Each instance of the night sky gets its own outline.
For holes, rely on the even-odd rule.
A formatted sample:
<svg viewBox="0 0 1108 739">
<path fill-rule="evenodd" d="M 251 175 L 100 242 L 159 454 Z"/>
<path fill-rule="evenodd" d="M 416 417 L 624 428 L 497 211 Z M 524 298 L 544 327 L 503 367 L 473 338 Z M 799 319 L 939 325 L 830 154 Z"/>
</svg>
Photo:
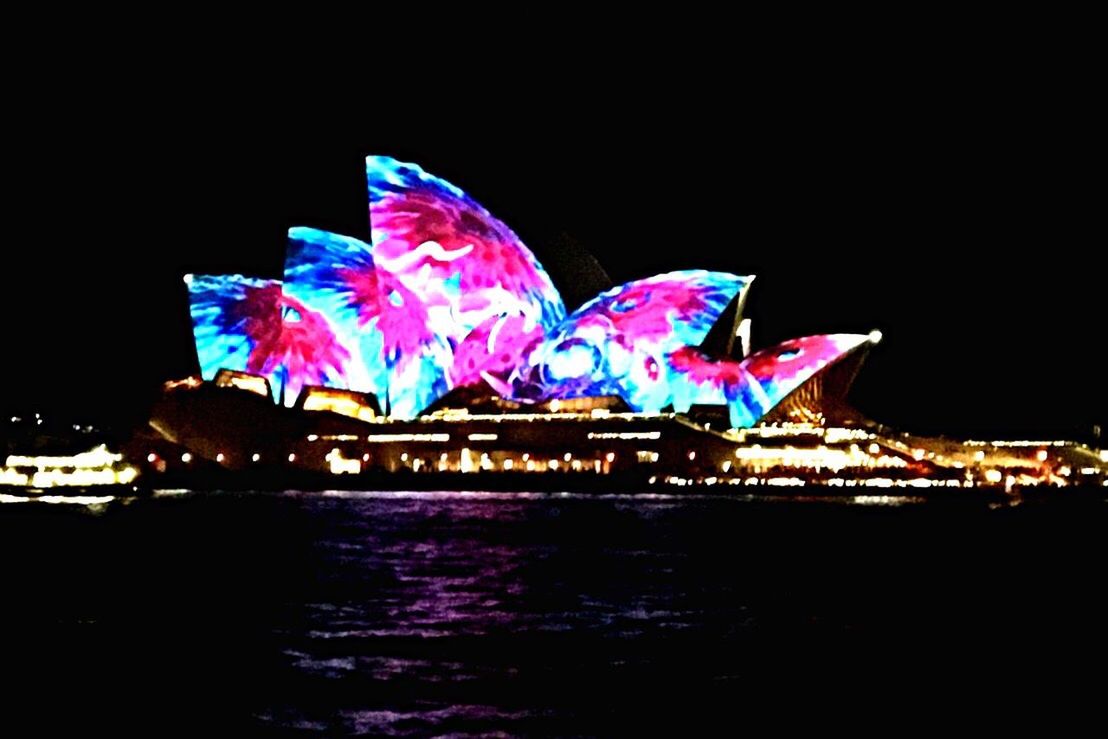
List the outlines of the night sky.
<svg viewBox="0 0 1108 739">
<path fill-rule="evenodd" d="M 1100 194 L 1090 187 L 1092 123 L 1065 95 L 999 96 L 967 83 L 952 91 L 933 86 L 789 89 L 755 104 L 737 89 L 566 100 L 562 91 L 525 108 L 478 103 L 427 108 L 409 121 L 390 108 L 375 118 L 324 105 L 244 111 L 229 93 L 219 101 L 147 109 L 133 101 L 102 102 L 95 112 L 68 107 L 69 117 L 40 129 L 32 118 L 8 142 L 4 176 L 10 197 L 1 301 L 6 319 L 2 407 L 108 420 L 136 416 L 162 381 L 197 371 L 182 274 L 232 272 L 279 277 L 287 227 L 305 224 L 368 238 L 363 156 L 374 152 L 412 161 L 462 187 L 517 232 L 550 270 L 557 286 L 580 302 L 588 287 L 565 250 L 587 249 L 616 283 L 672 269 L 704 267 L 758 275 L 747 304 L 757 346 L 809 333 L 883 331 L 884 337 L 859 376 L 851 399 L 870 417 L 910 430 L 1084 435 L 1105 419 L 1103 277 L 1091 255 L 1103 246 Z"/>
</svg>

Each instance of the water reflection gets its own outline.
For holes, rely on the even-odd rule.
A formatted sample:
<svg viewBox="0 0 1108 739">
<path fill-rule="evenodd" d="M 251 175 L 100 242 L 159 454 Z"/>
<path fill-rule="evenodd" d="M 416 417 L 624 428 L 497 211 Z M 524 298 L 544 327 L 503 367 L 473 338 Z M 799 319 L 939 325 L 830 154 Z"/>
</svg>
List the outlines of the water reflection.
<svg viewBox="0 0 1108 739">
<path fill-rule="evenodd" d="M 7 647 L 28 646 L 27 664 L 51 666 L 51 686 L 70 677 L 82 690 L 97 683 L 104 663 L 125 675 L 113 692 L 156 685 L 157 693 L 126 704 L 202 725 L 234 726 L 336 734 L 623 734 L 656 731 L 655 717 L 741 713 L 759 706 L 758 691 L 802 698 L 832 688 L 926 687 L 928 672 L 943 671 L 944 687 L 970 681 L 972 673 L 949 668 L 970 653 L 987 672 L 974 688 L 1023 677 L 1037 664 L 1025 634 L 1043 631 L 1081 642 L 1050 653 L 1096 655 L 1106 611 L 1094 594 L 1104 556 L 1105 505 L 1029 505 L 1000 509 L 727 496 L 328 492 L 206 493 L 167 490 L 99 516 L 60 516 L 61 506 L 7 506 L 18 515 L 0 518 L 0 555 L 20 565 L 3 571 Z"/>
</svg>

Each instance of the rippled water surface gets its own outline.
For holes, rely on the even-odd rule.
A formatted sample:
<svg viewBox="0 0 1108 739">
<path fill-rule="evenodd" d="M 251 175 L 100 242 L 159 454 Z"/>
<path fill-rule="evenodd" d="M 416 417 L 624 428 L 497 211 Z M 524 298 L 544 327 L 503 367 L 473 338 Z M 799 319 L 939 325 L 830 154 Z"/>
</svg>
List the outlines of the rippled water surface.
<svg viewBox="0 0 1108 739">
<path fill-rule="evenodd" d="M 445 493 L 197 493 L 170 490 L 155 497 L 82 506 L 9 505 L 0 509 L 5 677 L 53 709 L 32 709 L 35 721 L 124 726 L 159 734 L 220 728 L 234 735 L 526 735 L 701 734 L 706 726 L 737 733 L 755 713 L 785 724 L 830 712 L 848 721 L 884 705 L 901 717 L 991 706 L 1028 692 L 1041 704 L 1057 689 L 1070 698 L 1070 716 L 1102 688 L 1108 612 L 1102 601 L 1108 504 L 1101 498 L 1079 498 L 1003 507 L 881 499 L 840 502 L 726 497 Z"/>
</svg>

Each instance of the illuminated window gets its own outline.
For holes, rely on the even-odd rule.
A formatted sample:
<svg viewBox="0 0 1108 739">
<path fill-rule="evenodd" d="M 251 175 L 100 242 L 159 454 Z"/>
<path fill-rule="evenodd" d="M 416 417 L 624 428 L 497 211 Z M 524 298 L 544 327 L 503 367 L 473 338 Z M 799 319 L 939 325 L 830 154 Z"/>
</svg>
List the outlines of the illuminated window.
<svg viewBox="0 0 1108 739">
<path fill-rule="evenodd" d="M 219 387 L 235 388 L 256 394 L 268 398 L 272 396 L 268 379 L 264 377 L 243 372 L 226 369 L 221 369 L 216 376 L 214 382 Z"/>
<path fill-rule="evenodd" d="M 369 395 L 347 390 L 317 387 L 309 387 L 304 390 L 302 407 L 304 411 L 315 412 L 330 412 L 364 421 L 371 421 L 377 418 L 378 414 L 375 408 L 375 403 Z"/>
</svg>

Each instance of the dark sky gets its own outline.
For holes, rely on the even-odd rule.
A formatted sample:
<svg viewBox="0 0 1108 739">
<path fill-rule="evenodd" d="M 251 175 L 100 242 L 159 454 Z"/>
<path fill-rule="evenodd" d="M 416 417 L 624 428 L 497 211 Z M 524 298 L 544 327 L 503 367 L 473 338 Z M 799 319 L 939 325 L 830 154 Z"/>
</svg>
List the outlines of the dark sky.
<svg viewBox="0 0 1108 739">
<path fill-rule="evenodd" d="M 488 100 L 382 108 L 376 116 L 335 105 L 287 104 L 259 109 L 235 104 L 233 93 L 146 104 L 123 96 L 90 107 L 50 105 L 27 119 L 5 145 L 7 215 L 2 300 L 7 326 L 2 407 L 39 407 L 93 417 L 139 407 L 161 381 L 196 370 L 182 276 L 187 271 L 280 275 L 286 228 L 307 224 L 365 237 L 367 229 L 362 155 L 379 152 L 414 162 L 462 187 L 513 228 L 549 267 L 567 242 L 591 251 L 616 282 L 677 268 L 714 268 L 759 275 L 748 301 L 756 346 L 807 333 L 881 330 L 885 337 L 861 372 L 852 398 L 870 416 L 908 429 L 1086 434 L 1093 423 L 1105 421 L 1103 276 L 1096 265 L 1103 245 L 1101 166 L 1089 110 L 1072 89 L 993 84 L 976 78 L 950 86 L 892 78 L 869 85 L 820 84 L 753 98 L 741 87 L 593 90 L 588 100 L 570 97 L 564 88 L 533 97 L 526 108 Z"/>
</svg>

